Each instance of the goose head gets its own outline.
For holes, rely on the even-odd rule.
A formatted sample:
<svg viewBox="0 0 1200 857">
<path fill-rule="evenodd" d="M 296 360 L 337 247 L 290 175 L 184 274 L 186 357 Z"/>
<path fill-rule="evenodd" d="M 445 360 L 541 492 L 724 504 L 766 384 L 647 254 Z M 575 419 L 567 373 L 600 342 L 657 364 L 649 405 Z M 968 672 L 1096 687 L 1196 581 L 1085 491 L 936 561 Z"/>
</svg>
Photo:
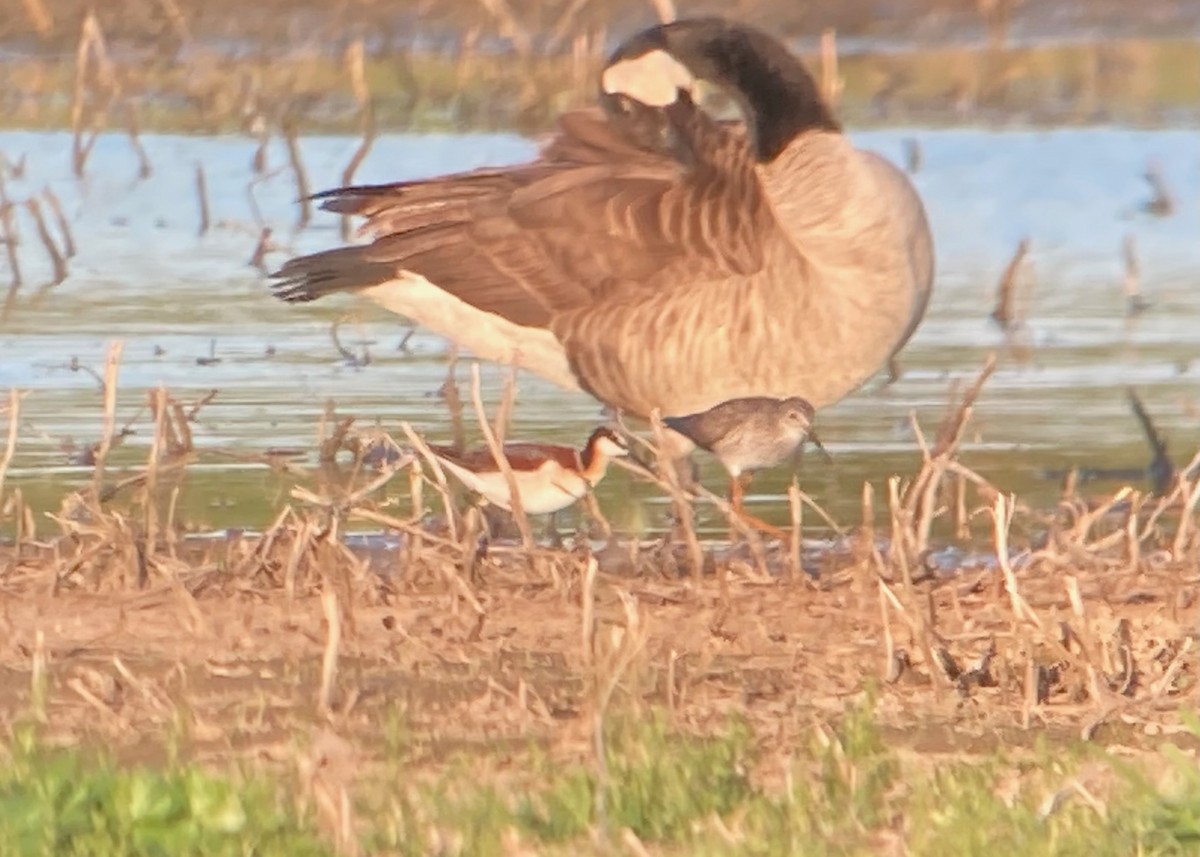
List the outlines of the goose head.
<svg viewBox="0 0 1200 857">
<path fill-rule="evenodd" d="M 801 61 L 777 39 L 763 30 L 714 16 L 676 21 L 646 29 L 626 40 L 612 53 L 600 76 L 600 101 L 610 113 L 629 113 L 631 100 L 647 108 L 666 109 L 696 100 L 697 82 L 702 81 L 723 89 L 740 107 L 759 163 L 772 163 L 801 132 L 817 129 L 840 133 L 841 127 L 822 98 L 817 85 Z"/>
</svg>

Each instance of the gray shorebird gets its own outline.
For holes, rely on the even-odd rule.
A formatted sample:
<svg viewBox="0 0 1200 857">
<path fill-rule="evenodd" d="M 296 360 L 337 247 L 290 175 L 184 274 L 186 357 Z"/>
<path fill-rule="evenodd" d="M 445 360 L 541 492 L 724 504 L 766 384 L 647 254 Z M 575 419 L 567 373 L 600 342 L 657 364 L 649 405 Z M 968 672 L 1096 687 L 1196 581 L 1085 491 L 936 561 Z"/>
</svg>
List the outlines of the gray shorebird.
<svg viewBox="0 0 1200 857">
<path fill-rule="evenodd" d="M 780 399 L 765 397 L 748 397 L 722 403 L 706 411 L 685 416 L 663 418 L 664 424 L 699 447 L 716 455 L 730 476 L 730 503 L 735 513 L 756 527 L 777 536 L 786 537 L 784 531 L 743 510 L 743 495 L 755 471 L 777 466 L 792 458 L 806 441 L 811 440 L 824 454 L 828 455 L 812 427 L 814 408 L 806 399 L 795 397 Z"/>
<path fill-rule="evenodd" d="M 337 293 L 355 293 L 452 340 L 482 359 L 516 365 L 568 389 L 582 390 L 627 417 L 646 421 L 654 410 L 668 417 L 699 413 L 736 398 L 801 396 L 821 409 L 859 388 L 905 346 L 925 314 L 934 276 L 933 240 L 922 203 L 906 173 L 880 155 L 857 148 L 846 135 L 803 63 L 770 33 L 722 18 L 704 17 L 655 26 L 634 35 L 616 49 L 600 74 L 597 106 L 564 112 L 550 138 L 530 162 L 397 183 L 336 188 L 314 195 L 329 212 L 366 218 L 360 230 L 371 241 L 293 258 L 274 274 L 274 294 L 288 303 L 313 301 Z M 741 120 L 716 120 L 694 101 L 700 80 L 724 90 L 741 110 Z"/>
</svg>

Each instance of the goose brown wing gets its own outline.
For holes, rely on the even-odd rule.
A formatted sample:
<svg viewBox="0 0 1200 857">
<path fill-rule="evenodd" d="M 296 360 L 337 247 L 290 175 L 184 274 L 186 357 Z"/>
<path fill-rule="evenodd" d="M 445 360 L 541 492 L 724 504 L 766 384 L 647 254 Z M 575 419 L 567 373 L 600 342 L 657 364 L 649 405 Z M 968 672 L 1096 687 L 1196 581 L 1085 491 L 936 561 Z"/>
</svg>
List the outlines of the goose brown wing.
<svg viewBox="0 0 1200 857">
<path fill-rule="evenodd" d="M 291 260 L 276 274 L 278 295 L 285 300 L 309 300 L 332 291 L 376 284 L 409 269 L 470 304 L 519 324 L 547 326 L 553 314 L 644 289 L 656 289 L 696 278 L 712 279 L 753 273 L 761 268 L 763 239 L 774 228 L 742 133 L 728 123 L 717 122 L 689 102 L 679 102 L 661 114 L 675 144 L 669 151 L 636 144 L 600 110 L 577 110 L 562 117 L 558 131 L 535 162 L 514 167 L 480 170 L 429 180 L 338 189 L 317 195 L 329 211 L 367 217 L 361 231 L 375 238 L 371 244 L 340 248 Z"/>
</svg>

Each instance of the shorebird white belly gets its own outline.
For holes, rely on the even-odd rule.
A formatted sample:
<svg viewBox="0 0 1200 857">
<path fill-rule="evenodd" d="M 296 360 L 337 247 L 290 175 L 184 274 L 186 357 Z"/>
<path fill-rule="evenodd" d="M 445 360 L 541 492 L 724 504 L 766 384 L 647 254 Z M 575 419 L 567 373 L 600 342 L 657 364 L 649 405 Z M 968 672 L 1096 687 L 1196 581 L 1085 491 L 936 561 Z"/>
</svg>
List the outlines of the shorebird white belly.
<svg viewBox="0 0 1200 857">
<path fill-rule="evenodd" d="M 567 472 L 552 463 L 547 463 L 537 470 L 530 472 L 514 472 L 525 513 L 532 515 L 552 514 L 569 506 L 581 499 L 587 493 L 587 485 L 581 477 Z M 485 498 L 489 503 L 511 512 L 510 492 L 503 472 L 478 473 L 443 459 L 440 464 L 459 478 L 468 488 Z"/>
</svg>

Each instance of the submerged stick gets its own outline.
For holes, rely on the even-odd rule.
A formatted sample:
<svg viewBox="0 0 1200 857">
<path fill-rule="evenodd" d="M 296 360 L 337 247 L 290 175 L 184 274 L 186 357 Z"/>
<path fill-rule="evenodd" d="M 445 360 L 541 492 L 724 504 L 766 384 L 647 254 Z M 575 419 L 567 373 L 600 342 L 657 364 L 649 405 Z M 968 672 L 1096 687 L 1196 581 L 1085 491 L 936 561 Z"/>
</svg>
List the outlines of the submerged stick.
<svg viewBox="0 0 1200 857">
<path fill-rule="evenodd" d="M 70 225 L 60 201 L 58 197 L 50 187 L 46 186 L 43 191 L 43 196 L 50 208 L 63 239 L 65 257 L 70 258 L 76 256 L 77 250 Z"/>
<path fill-rule="evenodd" d="M 463 406 L 456 378 L 456 371 L 458 356 L 458 350 L 457 345 L 452 344 L 447 362 L 447 374 L 438 392 L 446 403 L 451 423 L 451 436 L 454 451 L 461 452 L 465 445 L 465 432 L 463 420 Z"/>
<path fill-rule="evenodd" d="M 510 425 L 516 397 L 516 377 L 517 371 L 514 365 L 509 375 L 506 377 L 500 401 L 494 421 L 493 428 L 497 440 L 501 445 L 505 442 Z"/>
<path fill-rule="evenodd" d="M 1127 302 L 1126 310 L 1127 316 L 1132 317 L 1142 313 L 1151 306 L 1141 293 L 1140 267 L 1137 255 L 1135 237 L 1131 234 L 1125 236 L 1123 244 L 1124 275 L 1123 280 L 1123 289 Z"/>
<path fill-rule="evenodd" d="M 1151 459 L 1147 469 L 1155 494 L 1162 496 L 1168 492 L 1177 472 L 1168 454 L 1166 441 L 1134 389 L 1129 387 L 1127 393 L 1131 408 L 1141 427 L 1151 451 Z"/>
<path fill-rule="evenodd" d="M 140 125 L 138 117 L 136 102 L 131 98 L 127 98 L 125 102 L 126 123 L 131 145 L 134 149 L 139 161 L 139 178 L 144 180 L 150 177 L 153 172 L 149 157 L 140 139 Z"/>
<path fill-rule="evenodd" d="M 1003 330 L 1008 332 L 1017 320 L 1014 312 L 1013 303 L 1016 279 L 1021 266 L 1028 252 L 1030 239 L 1026 238 L 1021 239 L 1002 276 L 997 288 L 995 306 L 989 317 Z"/>
<path fill-rule="evenodd" d="M 24 202 L 34 219 L 37 232 L 50 258 L 54 272 L 54 278 L 51 285 L 56 287 L 68 278 L 68 269 L 64 258 L 49 232 L 37 198 L 31 197 Z"/>
<path fill-rule="evenodd" d="M 0 204 L 0 224 L 4 231 L 4 240 L 11 276 L 9 296 L 10 300 L 23 283 L 23 279 L 17 249 L 17 236 L 13 215 L 14 207 L 12 203 Z"/>
<path fill-rule="evenodd" d="M 258 142 L 252 162 L 252 168 L 255 174 L 260 177 L 264 176 L 268 170 L 268 155 L 267 151 L 270 139 L 270 130 L 266 123 L 263 121 L 258 138 Z"/>
<path fill-rule="evenodd" d="M 265 262 L 266 253 L 271 249 L 271 242 L 272 228 L 264 226 L 261 230 L 260 236 L 249 263 L 252 266 L 256 268 L 265 276 L 269 274 L 269 269 Z"/>
<path fill-rule="evenodd" d="M 1148 162 L 1144 178 L 1150 185 L 1154 195 L 1144 206 L 1146 211 L 1157 216 L 1164 217 L 1170 216 L 1175 210 L 1174 198 L 1167 185 L 1157 161 L 1152 160 Z"/>
<path fill-rule="evenodd" d="M 197 163 L 195 170 L 195 178 L 200 220 L 198 234 L 202 236 L 206 234 L 210 227 L 210 212 L 205 171 L 202 163 Z"/>
<path fill-rule="evenodd" d="M 906 138 L 904 145 L 905 151 L 905 158 L 907 171 L 911 174 L 916 174 L 921 168 L 923 161 L 923 151 L 918 139 L 914 138 Z"/>
<path fill-rule="evenodd" d="M 301 209 L 297 229 L 304 229 L 311 220 L 311 204 L 308 178 L 305 170 L 299 145 L 297 131 L 294 120 L 289 119 L 284 122 L 285 138 L 290 163 L 295 179 L 298 197 Z"/>
</svg>

